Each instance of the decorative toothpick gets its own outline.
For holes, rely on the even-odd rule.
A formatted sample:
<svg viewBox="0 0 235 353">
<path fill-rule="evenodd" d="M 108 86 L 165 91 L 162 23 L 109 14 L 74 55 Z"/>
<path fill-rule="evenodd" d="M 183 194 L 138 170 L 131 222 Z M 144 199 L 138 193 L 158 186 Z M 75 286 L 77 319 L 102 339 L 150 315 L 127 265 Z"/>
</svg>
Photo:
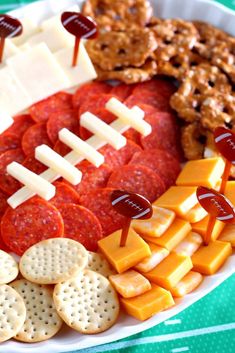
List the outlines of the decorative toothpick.
<svg viewBox="0 0 235 353">
<path fill-rule="evenodd" d="M 8 15 L 2 14 L 0 14 L 0 64 L 2 61 L 5 43 L 5 39 L 8 38 L 12 38 L 21 35 L 23 30 L 23 27 L 20 21 Z"/>
</svg>

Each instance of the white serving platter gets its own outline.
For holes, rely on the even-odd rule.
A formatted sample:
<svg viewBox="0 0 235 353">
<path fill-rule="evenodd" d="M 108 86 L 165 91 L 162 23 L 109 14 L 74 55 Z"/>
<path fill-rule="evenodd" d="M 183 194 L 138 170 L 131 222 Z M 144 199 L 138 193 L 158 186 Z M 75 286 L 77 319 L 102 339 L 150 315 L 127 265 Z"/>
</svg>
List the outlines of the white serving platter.
<svg viewBox="0 0 235 353">
<path fill-rule="evenodd" d="M 82 335 L 70 329 L 66 328 L 53 338 L 45 342 L 30 344 L 21 343 L 13 340 L 0 344 L 0 353 L 23 353 L 27 352 L 34 353 L 55 353 L 68 352 L 74 350 L 79 350 L 111 342 L 140 332 L 150 328 L 170 318 L 179 313 L 206 295 L 219 285 L 235 272 L 235 254 L 233 254 L 222 268 L 215 275 L 206 277 L 200 287 L 192 293 L 182 299 L 176 300 L 176 305 L 172 308 L 156 315 L 150 319 L 144 322 L 140 322 L 124 314 L 121 315 L 116 325 L 106 332 L 96 335 Z M 207 0 L 152 0 L 156 16 L 167 18 L 181 18 L 191 20 L 199 20 L 206 21 L 226 31 L 235 36 L 235 12 L 213 1 Z M 20 18 L 28 16 L 35 19 L 35 23 L 39 23 L 43 20 L 75 4 L 81 5 L 81 0 L 47 0 L 36 2 L 11 12 L 13 16 Z"/>
</svg>

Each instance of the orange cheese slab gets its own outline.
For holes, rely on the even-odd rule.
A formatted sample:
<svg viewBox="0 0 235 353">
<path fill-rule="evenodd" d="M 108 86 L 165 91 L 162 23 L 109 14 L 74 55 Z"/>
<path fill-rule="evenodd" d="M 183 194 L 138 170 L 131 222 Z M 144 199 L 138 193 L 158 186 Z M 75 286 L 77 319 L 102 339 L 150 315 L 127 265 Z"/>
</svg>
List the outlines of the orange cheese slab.
<svg viewBox="0 0 235 353">
<path fill-rule="evenodd" d="M 120 247 L 121 229 L 104 238 L 99 241 L 98 244 L 99 248 L 113 267 L 115 268 L 118 273 L 121 273 L 136 265 L 146 257 L 150 256 L 151 252 L 149 247 L 147 243 L 131 228 L 130 228 L 126 244 L 124 247 Z"/>
<path fill-rule="evenodd" d="M 167 249 L 170 251 L 174 248 L 187 236 L 191 229 L 191 227 L 190 223 L 186 221 L 179 218 L 176 218 L 173 223 L 170 227 L 160 238 L 156 238 L 144 236 L 143 237 L 147 242 L 151 242 Z"/>
<path fill-rule="evenodd" d="M 169 209 L 175 212 L 177 216 L 183 217 L 187 214 L 189 210 L 195 206 L 198 203 L 196 195 L 196 191 L 197 187 L 192 186 L 172 186 L 161 196 L 154 203 L 154 205 L 165 208 Z"/>
<path fill-rule="evenodd" d="M 235 224 L 227 224 L 221 233 L 218 239 L 218 240 L 228 242 L 230 243 L 232 247 L 235 247 Z"/>
<path fill-rule="evenodd" d="M 188 212 L 184 217 L 184 219 L 191 223 L 199 222 L 200 221 L 206 217 L 208 213 L 207 212 L 198 202 L 193 208 L 188 211 Z"/>
<path fill-rule="evenodd" d="M 163 261 L 152 270 L 144 274 L 150 281 L 159 285 L 166 289 L 170 290 L 175 287 L 180 280 L 192 269 L 193 265 L 190 257 L 181 255 L 175 253 L 171 253 L 170 255 L 166 257 Z"/>
<path fill-rule="evenodd" d="M 127 299 L 121 298 L 120 300 L 126 312 L 137 319 L 142 321 L 146 320 L 151 317 L 157 313 L 167 309 L 174 305 L 174 301 L 170 292 L 152 283 L 152 289 L 149 291 L 139 296 L 132 298 Z"/>
<path fill-rule="evenodd" d="M 171 291 L 173 297 L 182 297 L 188 294 L 197 288 L 201 283 L 203 279 L 203 277 L 200 273 L 192 271 L 191 271 L 185 275 Z"/>
<path fill-rule="evenodd" d="M 173 249 L 173 252 L 186 256 L 192 256 L 193 252 L 194 254 L 202 244 L 203 243 L 203 239 L 201 235 L 197 233 L 193 232 L 190 232 L 186 238 L 181 242 L 179 243 L 177 247 Z"/>
<path fill-rule="evenodd" d="M 176 181 L 176 185 L 193 186 L 203 186 L 211 188 L 214 188 L 221 177 L 223 173 L 225 165 L 223 159 L 219 157 L 215 157 L 213 158 L 203 159 L 199 160 L 195 160 L 187 162 L 178 177 Z"/>
<path fill-rule="evenodd" d="M 154 237 L 160 237 L 170 226 L 174 220 L 175 216 L 175 214 L 173 211 L 155 206 L 153 206 L 153 214 L 151 218 L 146 220 L 133 220 L 131 224 L 131 225 L 138 234 L 143 235 Z"/>
<path fill-rule="evenodd" d="M 204 238 L 206 234 L 208 221 L 209 221 L 209 216 L 206 216 L 202 221 L 198 222 L 192 224 L 192 230 L 198 233 Z M 214 228 L 211 236 L 211 240 L 213 241 L 217 239 L 221 233 L 225 226 L 225 223 L 222 222 L 218 220 L 216 220 Z"/>
<path fill-rule="evenodd" d="M 109 276 L 109 279 L 112 284 L 116 290 L 122 297 L 127 298 L 135 297 L 142 294 L 151 289 L 151 285 L 149 281 L 142 275 L 136 271 L 132 270 L 127 271 L 121 274 L 113 275 Z"/>
<path fill-rule="evenodd" d="M 150 256 L 146 258 L 135 266 L 136 269 L 144 273 L 150 271 L 155 267 L 169 255 L 169 250 L 159 246 L 152 243 L 148 243 L 149 246 L 151 251 L 151 255 Z"/>
<path fill-rule="evenodd" d="M 226 185 L 225 194 L 225 195 L 230 201 L 234 206 L 235 208 L 235 181 L 228 181 Z"/>
<path fill-rule="evenodd" d="M 209 245 L 200 247 L 198 251 L 192 255 L 193 269 L 196 271 L 206 275 L 211 275 L 217 272 L 219 268 L 223 265 L 227 258 L 231 255 L 232 251 L 232 248 L 230 243 L 228 243 L 220 241 L 216 241 L 209 243 Z"/>
</svg>

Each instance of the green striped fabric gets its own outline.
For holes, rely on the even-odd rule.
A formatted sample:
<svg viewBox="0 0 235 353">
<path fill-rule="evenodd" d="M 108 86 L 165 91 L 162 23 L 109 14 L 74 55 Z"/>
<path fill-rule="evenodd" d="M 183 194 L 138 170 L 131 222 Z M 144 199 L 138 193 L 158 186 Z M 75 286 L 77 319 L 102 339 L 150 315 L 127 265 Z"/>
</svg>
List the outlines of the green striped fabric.
<svg viewBox="0 0 235 353">
<path fill-rule="evenodd" d="M 182 352 L 193 353 L 235 353 L 235 275 L 233 275 L 221 285 L 211 293 L 178 315 L 153 328 L 131 337 L 113 343 L 79 351 L 79 353 L 101 353 L 105 352 L 122 353 L 178 353 Z M 0 12 L 6 12 L 18 7 L 34 1 L 28 0 L 0 0 Z M 217 0 L 221 3 L 235 10 L 235 0 Z M 188 0 L 189 2 L 195 0 Z"/>
</svg>

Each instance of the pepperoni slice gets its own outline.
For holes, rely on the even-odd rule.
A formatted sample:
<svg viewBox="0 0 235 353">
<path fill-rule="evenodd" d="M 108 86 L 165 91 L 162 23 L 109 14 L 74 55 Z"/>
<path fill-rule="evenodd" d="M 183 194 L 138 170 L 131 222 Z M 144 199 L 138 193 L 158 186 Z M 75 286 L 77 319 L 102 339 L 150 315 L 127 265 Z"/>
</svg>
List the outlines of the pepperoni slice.
<svg viewBox="0 0 235 353">
<path fill-rule="evenodd" d="M 172 94 L 176 91 L 176 87 L 173 83 L 172 81 L 164 79 L 159 78 L 155 78 L 145 82 L 138 83 L 134 89 L 133 92 L 134 96 L 136 94 L 142 93 L 143 91 L 156 92 L 164 97 L 169 100 Z"/>
<path fill-rule="evenodd" d="M 1 226 L 1 232 L 3 240 L 10 250 L 20 256 L 31 246 L 42 240 L 57 237 L 62 237 L 64 229 L 63 220 L 58 210 L 48 202 L 42 199 L 35 197 L 17 207 L 16 209 L 8 208 L 2 219 Z"/>
<path fill-rule="evenodd" d="M 111 188 L 125 190 L 129 192 L 133 192 L 141 194 L 145 197 L 151 202 L 155 201 L 158 197 L 162 195 L 166 189 L 165 185 L 161 178 L 151 169 L 147 167 L 140 165 L 127 165 L 119 168 L 114 171 L 110 177 L 107 186 Z"/>
<path fill-rule="evenodd" d="M 149 149 L 151 150 L 146 150 L 138 152 L 134 155 L 129 163 L 131 165 L 142 165 L 152 169 L 155 173 L 159 175 L 165 184 L 167 188 L 175 184 L 177 177 L 181 170 L 179 161 L 170 154 L 164 151 L 157 149 Z"/>
<path fill-rule="evenodd" d="M 79 112 L 79 116 L 87 111 L 95 115 L 108 124 L 109 124 L 116 119 L 115 115 L 114 115 L 105 109 L 105 107 L 106 103 L 115 95 L 109 94 L 104 94 L 98 95 L 94 95 L 88 99 L 85 100 L 80 107 Z M 86 129 L 81 126 L 80 129 L 80 137 L 85 140 L 89 138 L 92 134 Z"/>
<path fill-rule="evenodd" d="M 34 125 L 27 130 L 23 136 L 22 141 L 22 148 L 25 154 L 27 155 L 31 155 L 35 153 L 35 148 L 41 144 L 45 144 L 51 146 L 51 142 L 47 134 L 46 128 L 46 124 L 42 123 L 40 123 Z"/>
<path fill-rule="evenodd" d="M 152 133 L 145 137 L 141 135 L 141 144 L 143 148 L 147 150 L 152 149 L 159 149 L 164 150 L 168 152 L 178 159 L 180 158 L 180 144 L 179 129 L 174 115 L 169 113 L 159 112 L 152 115 L 147 116 L 145 120 L 152 126 Z"/>
<path fill-rule="evenodd" d="M 102 189 L 91 190 L 81 197 L 80 202 L 83 206 L 87 208 L 94 213 L 94 214 L 98 219 L 102 227 L 103 232 L 103 236 L 107 236 L 117 230 L 122 228 L 125 222 L 125 217 L 118 213 L 113 207 L 111 203 L 111 194 L 114 189 L 108 188 L 100 188 Z"/>
<path fill-rule="evenodd" d="M 0 155 L 5 152 L 9 150 L 15 149 L 20 147 L 21 142 L 20 141 L 17 135 L 13 133 L 7 133 L 5 132 L 4 134 L 0 135 Z"/>
<path fill-rule="evenodd" d="M 62 216 L 64 223 L 64 237 L 70 238 L 79 242 L 84 245 L 87 250 L 92 251 L 97 251 L 97 242 L 103 237 L 101 224 L 98 219 L 91 211 L 84 207 L 74 204 L 66 204 L 60 206 L 60 212 Z"/>
<path fill-rule="evenodd" d="M 1 235 L 1 231 L 0 233 L 0 250 L 2 250 L 6 252 L 10 252 L 10 250 L 6 245 L 3 240 Z"/>
<path fill-rule="evenodd" d="M 133 85 L 129 84 L 122 83 L 112 88 L 110 93 L 113 94 L 119 98 L 119 100 L 124 101 L 131 95 L 133 91 L 136 86 L 134 83 Z"/>
<path fill-rule="evenodd" d="M 20 149 L 13 149 L 15 150 L 10 150 L 4 153 L 0 156 L 0 189 L 4 192 L 10 195 L 17 191 L 20 187 L 20 183 L 15 179 L 8 174 L 6 170 L 7 165 L 14 161 L 21 163 L 24 161 L 25 157 L 24 152 Z"/>
<path fill-rule="evenodd" d="M 105 163 L 109 165 L 110 167 L 115 168 L 127 164 L 131 159 L 134 154 L 141 151 L 141 148 L 135 143 L 131 141 L 127 140 L 127 144 L 122 148 L 118 150 L 116 150 L 111 146 L 110 145 L 106 145 L 100 149 L 99 148 L 99 152 L 105 157 Z"/>
<path fill-rule="evenodd" d="M 1 190 L 0 191 L 0 218 L 1 218 L 8 206 L 7 200 L 8 196 L 8 195 Z"/>
<path fill-rule="evenodd" d="M 49 137 L 53 144 L 55 144 L 58 139 L 58 134 L 61 129 L 66 128 L 72 132 L 77 135 L 79 134 L 79 121 L 76 114 L 74 110 L 62 110 L 51 114 L 49 119 L 47 122 L 47 133 Z"/>
<path fill-rule="evenodd" d="M 26 130 L 34 124 L 36 123 L 34 122 L 29 114 L 22 114 L 24 115 L 19 115 L 14 117 L 14 121 L 13 124 L 3 133 L 11 133 L 17 136 L 19 140 L 20 139 L 21 139 Z"/>
<path fill-rule="evenodd" d="M 69 147 L 59 140 L 58 139 L 54 146 L 53 150 L 59 154 L 64 157 L 64 156 L 70 152 L 71 152 L 71 149 Z"/>
<path fill-rule="evenodd" d="M 137 105 L 138 106 L 141 104 L 145 104 L 150 105 L 154 107 L 159 111 L 166 112 L 170 112 L 172 111 L 169 104 L 169 100 L 157 92 L 153 92 L 146 90 L 142 90 L 144 91 L 133 94 L 128 97 L 125 103 L 127 106 L 132 107 Z"/>
<path fill-rule="evenodd" d="M 84 101 L 84 100 L 89 99 L 92 95 L 109 93 L 112 87 L 108 84 L 103 82 L 90 82 L 92 83 L 88 83 L 79 87 L 73 96 L 72 100 L 74 109 L 78 109 Z"/>
<path fill-rule="evenodd" d="M 33 172 L 39 175 L 40 174 L 46 170 L 47 168 L 46 166 L 36 159 L 35 159 L 34 155 L 28 155 L 22 164 L 28 169 Z"/>
<path fill-rule="evenodd" d="M 52 113 L 62 110 L 68 109 L 72 109 L 72 95 L 68 93 L 64 92 L 59 92 L 31 106 L 29 110 L 32 117 L 35 122 L 46 122 L 49 118 Z"/>
<path fill-rule="evenodd" d="M 62 182 L 55 182 L 54 184 L 56 187 L 56 193 L 55 195 L 50 201 L 59 211 L 61 207 L 61 205 L 73 203 L 71 204 L 78 204 L 79 202 L 79 197 L 76 191 L 71 187 L 69 185 Z"/>
<path fill-rule="evenodd" d="M 80 183 L 73 187 L 76 191 L 78 193 L 79 197 L 93 189 L 106 187 L 109 178 L 112 172 L 112 167 L 111 169 L 109 165 L 104 164 L 97 168 L 97 167 L 86 161 L 83 161 L 77 165 L 77 167 L 82 173 L 82 179 Z"/>
</svg>

